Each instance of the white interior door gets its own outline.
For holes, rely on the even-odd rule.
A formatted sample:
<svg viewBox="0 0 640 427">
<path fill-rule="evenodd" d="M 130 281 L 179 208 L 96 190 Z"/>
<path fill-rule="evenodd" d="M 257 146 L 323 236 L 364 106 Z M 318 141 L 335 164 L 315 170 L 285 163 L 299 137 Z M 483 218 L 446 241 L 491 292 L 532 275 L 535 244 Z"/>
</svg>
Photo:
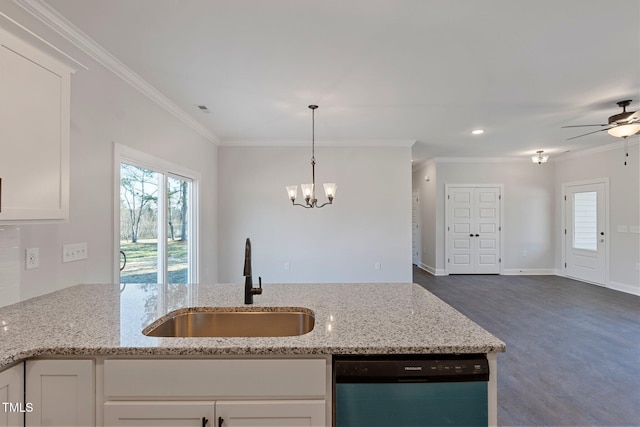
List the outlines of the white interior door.
<svg viewBox="0 0 640 427">
<path fill-rule="evenodd" d="M 474 270 L 475 274 L 499 274 L 500 270 L 499 266 L 500 228 L 500 189 L 496 187 L 488 187 L 486 188 L 477 188 L 475 193 L 474 214 L 476 223 L 475 232 L 473 239 L 473 245 L 476 251 Z"/>
<path fill-rule="evenodd" d="M 606 277 L 606 237 L 605 232 L 607 223 L 606 200 L 606 184 L 602 182 L 589 184 L 567 186 L 565 193 L 565 274 L 569 277 L 598 284 L 605 285 Z"/>
<path fill-rule="evenodd" d="M 494 186 L 474 186 L 472 187 L 449 187 L 447 193 L 447 270 L 449 274 L 500 274 L 500 219 L 501 188 Z"/>
<path fill-rule="evenodd" d="M 412 193 L 412 264 L 418 265 L 420 261 L 421 241 L 419 222 L 419 192 L 416 191 Z"/>
<path fill-rule="evenodd" d="M 472 242 L 474 235 L 474 212 L 473 203 L 475 188 L 459 188 L 450 188 L 447 196 L 448 232 L 448 248 L 447 265 L 449 274 L 473 274 L 475 269 L 475 251 Z"/>
</svg>

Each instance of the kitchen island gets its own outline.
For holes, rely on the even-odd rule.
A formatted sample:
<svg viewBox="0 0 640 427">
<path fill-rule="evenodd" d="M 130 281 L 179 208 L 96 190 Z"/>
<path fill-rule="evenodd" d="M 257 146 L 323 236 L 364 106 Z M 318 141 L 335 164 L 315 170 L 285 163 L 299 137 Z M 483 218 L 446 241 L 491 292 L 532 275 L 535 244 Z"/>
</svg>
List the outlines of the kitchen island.
<svg viewBox="0 0 640 427">
<path fill-rule="evenodd" d="M 312 331 L 301 336 L 246 338 L 164 338 L 144 336 L 142 330 L 171 311 L 186 307 L 243 307 L 243 285 L 237 284 L 164 285 L 78 285 L 12 305 L 0 309 L 0 369 L 34 358 L 85 358 L 93 361 L 101 379 L 104 360 L 125 358 L 202 359 L 288 359 L 326 359 L 328 368 L 327 378 L 330 383 L 330 360 L 333 355 L 362 355 L 487 354 L 492 369 L 490 382 L 489 420 L 495 420 L 495 354 L 506 350 L 503 342 L 417 284 L 265 284 L 263 294 L 255 297 L 254 307 L 304 307 L 314 312 L 315 325 Z M 96 420 L 102 420 L 100 404 L 96 404 Z M 106 398 L 98 392 L 98 401 Z M 329 384 L 326 393 L 332 393 Z"/>
</svg>

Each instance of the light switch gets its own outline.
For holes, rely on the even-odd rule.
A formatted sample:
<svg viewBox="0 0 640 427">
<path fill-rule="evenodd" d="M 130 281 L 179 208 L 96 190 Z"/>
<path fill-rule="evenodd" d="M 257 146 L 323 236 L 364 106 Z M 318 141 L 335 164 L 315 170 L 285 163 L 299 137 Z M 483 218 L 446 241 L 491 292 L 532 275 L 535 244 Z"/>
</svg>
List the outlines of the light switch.
<svg viewBox="0 0 640 427">
<path fill-rule="evenodd" d="M 625 225 L 618 225 L 617 228 L 617 232 L 621 233 L 625 233 L 628 232 L 628 227 Z"/>
<path fill-rule="evenodd" d="M 87 243 L 79 243 L 75 244 L 63 245 L 62 254 L 62 262 L 64 263 L 86 259 L 88 256 L 88 252 Z"/>
</svg>

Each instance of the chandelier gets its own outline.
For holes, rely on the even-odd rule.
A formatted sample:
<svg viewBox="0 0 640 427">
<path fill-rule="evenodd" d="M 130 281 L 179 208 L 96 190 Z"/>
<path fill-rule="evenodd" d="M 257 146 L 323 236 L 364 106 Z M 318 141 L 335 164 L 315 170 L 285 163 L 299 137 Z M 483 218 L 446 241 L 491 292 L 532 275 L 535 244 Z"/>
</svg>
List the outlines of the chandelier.
<svg viewBox="0 0 640 427">
<path fill-rule="evenodd" d="M 324 183 L 323 185 L 325 194 L 328 200 L 329 201 L 319 205 L 316 197 L 315 174 L 315 110 L 319 107 L 316 105 L 309 105 L 308 108 L 312 110 L 312 155 L 311 159 L 312 173 L 312 184 L 301 184 L 301 190 L 306 204 L 296 203 L 295 202 L 297 195 L 297 185 L 286 186 L 287 193 L 294 206 L 300 206 L 306 208 L 321 208 L 332 203 L 335 196 L 337 185 L 336 183 Z"/>
</svg>

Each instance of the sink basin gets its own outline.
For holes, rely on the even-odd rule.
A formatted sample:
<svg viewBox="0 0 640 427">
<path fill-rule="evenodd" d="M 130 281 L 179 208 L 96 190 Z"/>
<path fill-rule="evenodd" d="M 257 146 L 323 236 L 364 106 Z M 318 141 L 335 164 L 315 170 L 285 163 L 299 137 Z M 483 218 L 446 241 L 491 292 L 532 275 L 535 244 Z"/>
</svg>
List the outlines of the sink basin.
<svg viewBox="0 0 640 427">
<path fill-rule="evenodd" d="M 203 307 L 199 308 L 180 309 L 170 313 L 150 325 L 142 331 L 146 336 L 161 337 L 279 337 L 303 335 L 313 330 L 315 321 L 313 312 L 309 309 L 298 307 L 251 307 Z"/>
</svg>

